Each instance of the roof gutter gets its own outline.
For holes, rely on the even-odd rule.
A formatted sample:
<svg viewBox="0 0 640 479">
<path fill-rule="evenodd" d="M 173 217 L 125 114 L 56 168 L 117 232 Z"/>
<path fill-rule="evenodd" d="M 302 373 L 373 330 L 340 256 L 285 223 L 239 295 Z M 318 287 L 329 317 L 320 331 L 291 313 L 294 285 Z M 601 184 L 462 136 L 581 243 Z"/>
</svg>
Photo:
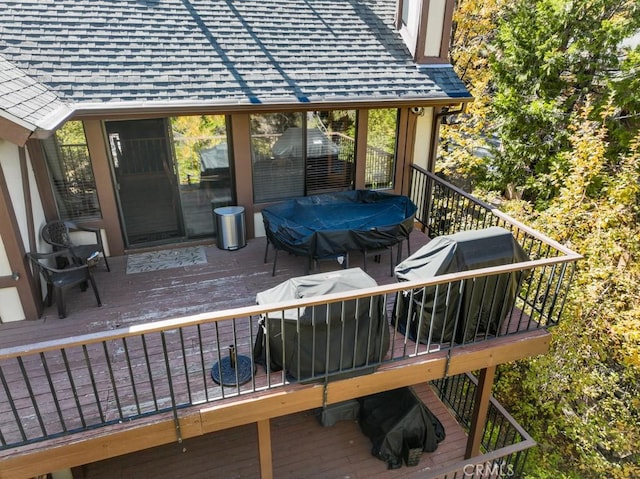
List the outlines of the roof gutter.
<svg viewBox="0 0 640 479">
<path fill-rule="evenodd" d="M 76 104 L 71 106 L 63 105 L 35 124 L 19 118 L 4 110 L 0 110 L 0 125 L 4 124 L 0 137 L 20 146 L 24 146 L 29 139 L 44 139 L 49 137 L 67 120 L 146 117 L 185 114 L 219 114 L 269 112 L 292 110 L 344 109 L 346 105 L 353 109 L 401 107 L 427 107 L 444 108 L 437 116 L 451 115 L 464 111 L 467 103 L 473 101 L 473 97 L 438 97 L 434 98 L 416 97 L 406 97 L 400 100 L 371 97 L 344 100 L 340 99 L 324 99 L 320 101 L 304 101 L 298 100 L 255 103 L 243 102 L 230 103 L 226 101 L 174 101 L 168 102 L 150 101 Z M 450 110 L 454 105 L 459 105 L 460 110 Z"/>
<path fill-rule="evenodd" d="M 179 101 L 163 102 L 149 101 L 106 103 L 90 103 L 74 105 L 72 119 L 88 119 L 93 118 L 147 116 L 187 113 L 198 114 L 264 112 L 270 111 L 331 109 L 338 108 L 344 109 L 347 105 L 353 109 L 400 107 L 449 107 L 464 104 L 473 101 L 473 97 L 440 97 L 428 98 L 415 96 L 398 99 L 383 99 L 375 97 L 361 97 L 357 99 L 337 99 L 326 98 L 321 100 L 295 99 L 288 101 L 266 101 L 258 103 L 253 103 L 248 100 L 231 103 L 227 101 Z"/>
<path fill-rule="evenodd" d="M 439 112 L 435 115 L 437 120 L 441 120 L 445 119 L 450 116 L 461 114 L 465 112 L 466 112 L 466 110 L 467 102 L 460 104 L 460 108 L 456 110 L 451 110 L 447 107 L 446 106 Z"/>
</svg>

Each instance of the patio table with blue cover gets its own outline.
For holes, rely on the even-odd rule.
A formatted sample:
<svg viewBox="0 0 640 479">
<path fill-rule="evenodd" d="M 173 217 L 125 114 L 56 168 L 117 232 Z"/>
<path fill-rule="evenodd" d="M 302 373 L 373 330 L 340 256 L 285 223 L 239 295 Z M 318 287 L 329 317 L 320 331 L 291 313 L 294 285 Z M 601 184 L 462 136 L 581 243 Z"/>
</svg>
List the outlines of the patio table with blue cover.
<svg viewBox="0 0 640 479">
<path fill-rule="evenodd" d="M 283 250 L 308 259 L 306 271 L 313 260 L 347 255 L 351 251 L 371 251 L 389 248 L 408 238 L 413 228 L 416 207 L 408 197 L 384 192 L 368 190 L 352 190 L 348 191 L 303 197 L 289 200 L 264 208 L 262 213 L 268 244 L 272 244 L 276 252 L 273 269 L 275 275 L 278 250 Z M 267 260 L 267 251 L 265 251 L 265 263 Z"/>
</svg>

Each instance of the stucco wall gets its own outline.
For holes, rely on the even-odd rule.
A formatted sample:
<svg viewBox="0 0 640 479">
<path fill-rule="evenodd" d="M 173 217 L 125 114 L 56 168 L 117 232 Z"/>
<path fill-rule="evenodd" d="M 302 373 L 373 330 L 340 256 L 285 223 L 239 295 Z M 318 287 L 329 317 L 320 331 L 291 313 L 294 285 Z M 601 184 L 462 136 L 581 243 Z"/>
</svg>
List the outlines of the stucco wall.
<svg viewBox="0 0 640 479">
<path fill-rule="evenodd" d="M 430 156 L 430 147 L 433 124 L 434 108 L 424 108 L 422 114 L 417 117 L 415 138 L 413 156 L 413 163 L 423 168 L 427 169 L 429 154 Z"/>
<path fill-rule="evenodd" d="M 18 225 L 20 237 L 25 251 L 30 251 L 28 232 L 27 206 L 24 200 L 24 193 L 20 166 L 19 151 L 17 146 L 6 141 L 0 140 L 0 163 L 5 179 Z M 4 322 L 23 320 L 25 316 L 16 287 L 0 288 L 0 319 Z M 45 221 L 44 212 L 29 159 L 27 154 L 27 161 L 35 232 L 38 243 L 40 243 L 39 234 L 40 227 Z M 12 268 L 11 262 L 20 261 L 21 259 L 7 257 L 5 246 L 6 239 L 0 238 L 0 276 L 10 276 L 16 268 Z"/>
<path fill-rule="evenodd" d="M 7 288 L 0 288 L 0 322 L 3 323 L 21 320 L 25 319 L 24 311 L 21 304 L 19 295 L 16 287 L 11 287 Z M 0 276 L 10 276 L 12 272 L 6 253 L 3 242 L 0 236 Z"/>
</svg>

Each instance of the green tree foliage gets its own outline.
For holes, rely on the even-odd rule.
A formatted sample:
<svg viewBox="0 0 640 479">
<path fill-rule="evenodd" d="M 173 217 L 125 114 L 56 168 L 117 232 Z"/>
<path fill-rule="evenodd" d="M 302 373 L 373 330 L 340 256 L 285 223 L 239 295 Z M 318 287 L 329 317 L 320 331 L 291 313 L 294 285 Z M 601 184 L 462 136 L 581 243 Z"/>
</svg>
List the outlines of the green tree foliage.
<svg viewBox="0 0 640 479">
<path fill-rule="evenodd" d="M 85 145 L 86 141 L 83 124 L 81 121 L 67 121 L 60 129 L 56 131 L 56 138 L 59 144 L 64 145 Z"/>
<path fill-rule="evenodd" d="M 608 129 L 605 121 L 597 122 L 589 119 L 594 110 L 589 105 L 571 119 L 568 139 L 572 149 L 563 156 L 567 166 L 567 178 L 544 212 L 524 214 L 521 207 L 518 214 L 538 229 L 584 254 L 584 259 L 578 263 L 570 299 L 564 313 L 564 320 L 553 331 L 553 344 L 550 354 L 502 369 L 497 394 L 530 429 L 539 444 L 529 459 L 529 470 L 533 477 L 619 478 L 640 477 L 640 428 L 640 311 L 638 303 L 640 296 L 640 232 L 639 215 L 640 134 L 633 140 L 627 153 L 619 157 L 613 166 L 606 157 Z"/>
<path fill-rule="evenodd" d="M 473 186 L 474 179 L 480 177 L 485 167 L 485 159 L 480 153 L 492 149 L 486 140 L 492 137 L 494 132 L 489 115 L 489 109 L 491 105 L 492 75 L 489 66 L 489 47 L 494 40 L 497 29 L 497 22 L 500 17 L 506 2 L 502 0 L 459 0 L 454 14 L 452 30 L 451 60 L 456 71 L 474 97 L 474 102 L 467 105 L 465 113 L 450 118 L 451 124 L 444 124 L 441 129 L 441 145 L 437 167 L 451 181 L 468 189 Z"/>
<path fill-rule="evenodd" d="M 174 117 L 170 119 L 180 183 L 185 184 L 199 179 L 201 169 L 199 151 L 203 149 L 215 146 L 226 140 L 226 121 L 223 115 L 204 115 L 200 116 L 186 116 Z"/>
<path fill-rule="evenodd" d="M 612 100 L 617 108 L 614 116 L 609 122 L 612 137 L 611 150 L 616 154 L 620 152 L 620 148 L 624 149 L 633 139 L 633 132 L 640 130 L 640 95 L 636 94 L 640 91 L 640 44 L 634 50 L 626 49 L 619 71 L 609 84 L 612 92 Z"/>
<path fill-rule="evenodd" d="M 640 29 L 638 1 L 584 0 L 519 0 L 509 3 L 460 0 L 451 59 L 475 96 L 478 109 L 469 108 L 463 125 L 448 125 L 444 133 L 463 149 L 456 161 L 452 151 L 443 156 L 470 185 L 497 191 L 503 198 L 502 209 L 584 255 L 584 259 L 577 263 L 572 289 L 560 324 L 552 330 L 553 342 L 550 354 L 502 367 L 494 393 L 526 427 L 540 444 L 530 452 L 526 470 L 530 478 L 619 478 L 640 477 L 640 303 L 640 181 L 640 47 L 620 49 L 621 41 Z M 470 146 L 494 133 L 498 132 L 502 145 L 487 156 L 479 157 Z M 466 137 L 476 136 L 470 143 L 463 143 Z"/>
<path fill-rule="evenodd" d="M 368 126 L 369 125 L 367 140 L 368 145 L 374 148 L 377 148 L 389 153 L 395 152 L 398 109 L 371 109 L 369 112 Z M 355 138 L 355 134 L 352 136 Z"/>
<path fill-rule="evenodd" d="M 589 95 L 594 105 L 592 118 L 597 118 L 610 96 L 609 82 L 613 73 L 620 71 L 619 44 L 639 27 L 640 4 L 634 0 L 536 0 L 518 0 L 510 5 L 499 23 L 499 32 L 492 50 L 493 107 L 495 124 L 502 140 L 502 148 L 494 158 L 487 179 L 493 188 L 505 192 L 511 187 L 523 190 L 526 198 L 543 203 L 558 193 L 558 181 L 566 169 L 565 152 L 571 149 L 568 126 L 574 113 L 583 106 Z"/>
</svg>

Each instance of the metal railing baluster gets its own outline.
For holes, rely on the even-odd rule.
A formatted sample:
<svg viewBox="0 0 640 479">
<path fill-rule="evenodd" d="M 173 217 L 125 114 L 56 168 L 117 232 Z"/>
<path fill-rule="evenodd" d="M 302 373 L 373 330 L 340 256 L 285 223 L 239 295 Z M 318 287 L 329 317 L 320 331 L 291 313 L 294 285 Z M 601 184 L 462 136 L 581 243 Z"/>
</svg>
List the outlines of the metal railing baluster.
<svg viewBox="0 0 640 479">
<path fill-rule="evenodd" d="M 107 365 L 109 376 L 114 394 L 114 398 L 116 402 L 117 409 L 120 420 L 124 420 L 124 417 L 119 394 L 114 375 L 110 357 L 108 350 L 106 341 L 103 341 L 102 344 L 104 354 Z"/>
<path fill-rule="evenodd" d="M 205 401 L 209 402 L 210 398 L 209 393 L 207 371 L 209 370 L 205 364 L 204 355 L 204 347 L 202 347 L 203 343 L 202 329 L 200 323 L 197 326 L 197 334 L 200 347 L 199 348 L 199 352 L 200 362 L 202 374 L 202 381 Z"/>
<path fill-rule="evenodd" d="M 171 407 L 177 436 L 177 440 L 180 445 L 182 442 L 182 437 L 179 420 L 177 412 L 177 405 L 175 393 L 173 386 L 172 374 L 170 364 L 169 356 L 166 343 L 165 332 L 161 331 L 160 335 L 161 339 L 164 362 L 165 364 L 169 391 L 169 395 L 171 402 Z"/>
<path fill-rule="evenodd" d="M 136 410 L 138 415 L 142 414 L 140 406 L 140 402 L 137 390 L 136 382 L 132 367 L 132 363 L 129 352 L 129 348 L 127 343 L 126 338 L 122 338 L 123 346 L 124 351 L 126 360 L 133 393 Z"/>
<path fill-rule="evenodd" d="M 141 340 L 143 348 L 145 363 L 149 380 L 149 383 L 154 405 L 155 411 L 159 411 L 159 407 L 158 402 L 151 366 L 149 359 L 148 349 L 146 335 L 142 333 Z"/>
<path fill-rule="evenodd" d="M 187 357 L 185 349 L 184 339 L 183 328 L 178 328 L 182 354 L 185 377 L 186 381 L 189 404 L 193 404 L 192 392 L 190 382 L 189 375 L 189 371 L 187 361 Z"/>
<path fill-rule="evenodd" d="M 67 432 L 66 422 L 64 419 L 56 391 L 48 365 L 45 355 L 42 351 L 39 354 L 41 361 L 49 387 L 54 405 L 55 405 L 59 421 L 63 432 Z"/>
<path fill-rule="evenodd" d="M 61 353 L 63 361 L 67 375 L 74 398 L 78 412 L 79 417 L 83 428 L 86 428 L 87 426 L 81 404 L 79 399 L 78 392 L 73 379 L 73 375 L 70 367 L 65 348 L 61 349 Z"/>
<path fill-rule="evenodd" d="M 2 383 L 10 408 L 12 411 L 15 423 L 20 433 L 23 442 L 27 442 L 28 439 L 18 412 L 8 384 L 5 377 L 2 367 L 0 365 L 0 382 Z"/>
<path fill-rule="evenodd" d="M 40 409 L 37 402 L 37 398 L 33 391 L 29 377 L 25 368 L 24 363 L 22 357 L 18 357 L 17 360 L 22 376 L 25 385 L 29 394 L 29 397 L 38 423 L 41 429 L 42 433 L 45 437 L 48 435 L 47 431 L 40 412 Z"/>
<path fill-rule="evenodd" d="M 86 345 L 82 345 L 83 354 L 87 365 L 88 371 L 92 386 L 96 404 L 100 417 L 102 423 L 106 422 L 101 405 L 98 391 L 95 379 L 95 375 L 92 368 L 91 363 L 87 349 Z"/>
</svg>

